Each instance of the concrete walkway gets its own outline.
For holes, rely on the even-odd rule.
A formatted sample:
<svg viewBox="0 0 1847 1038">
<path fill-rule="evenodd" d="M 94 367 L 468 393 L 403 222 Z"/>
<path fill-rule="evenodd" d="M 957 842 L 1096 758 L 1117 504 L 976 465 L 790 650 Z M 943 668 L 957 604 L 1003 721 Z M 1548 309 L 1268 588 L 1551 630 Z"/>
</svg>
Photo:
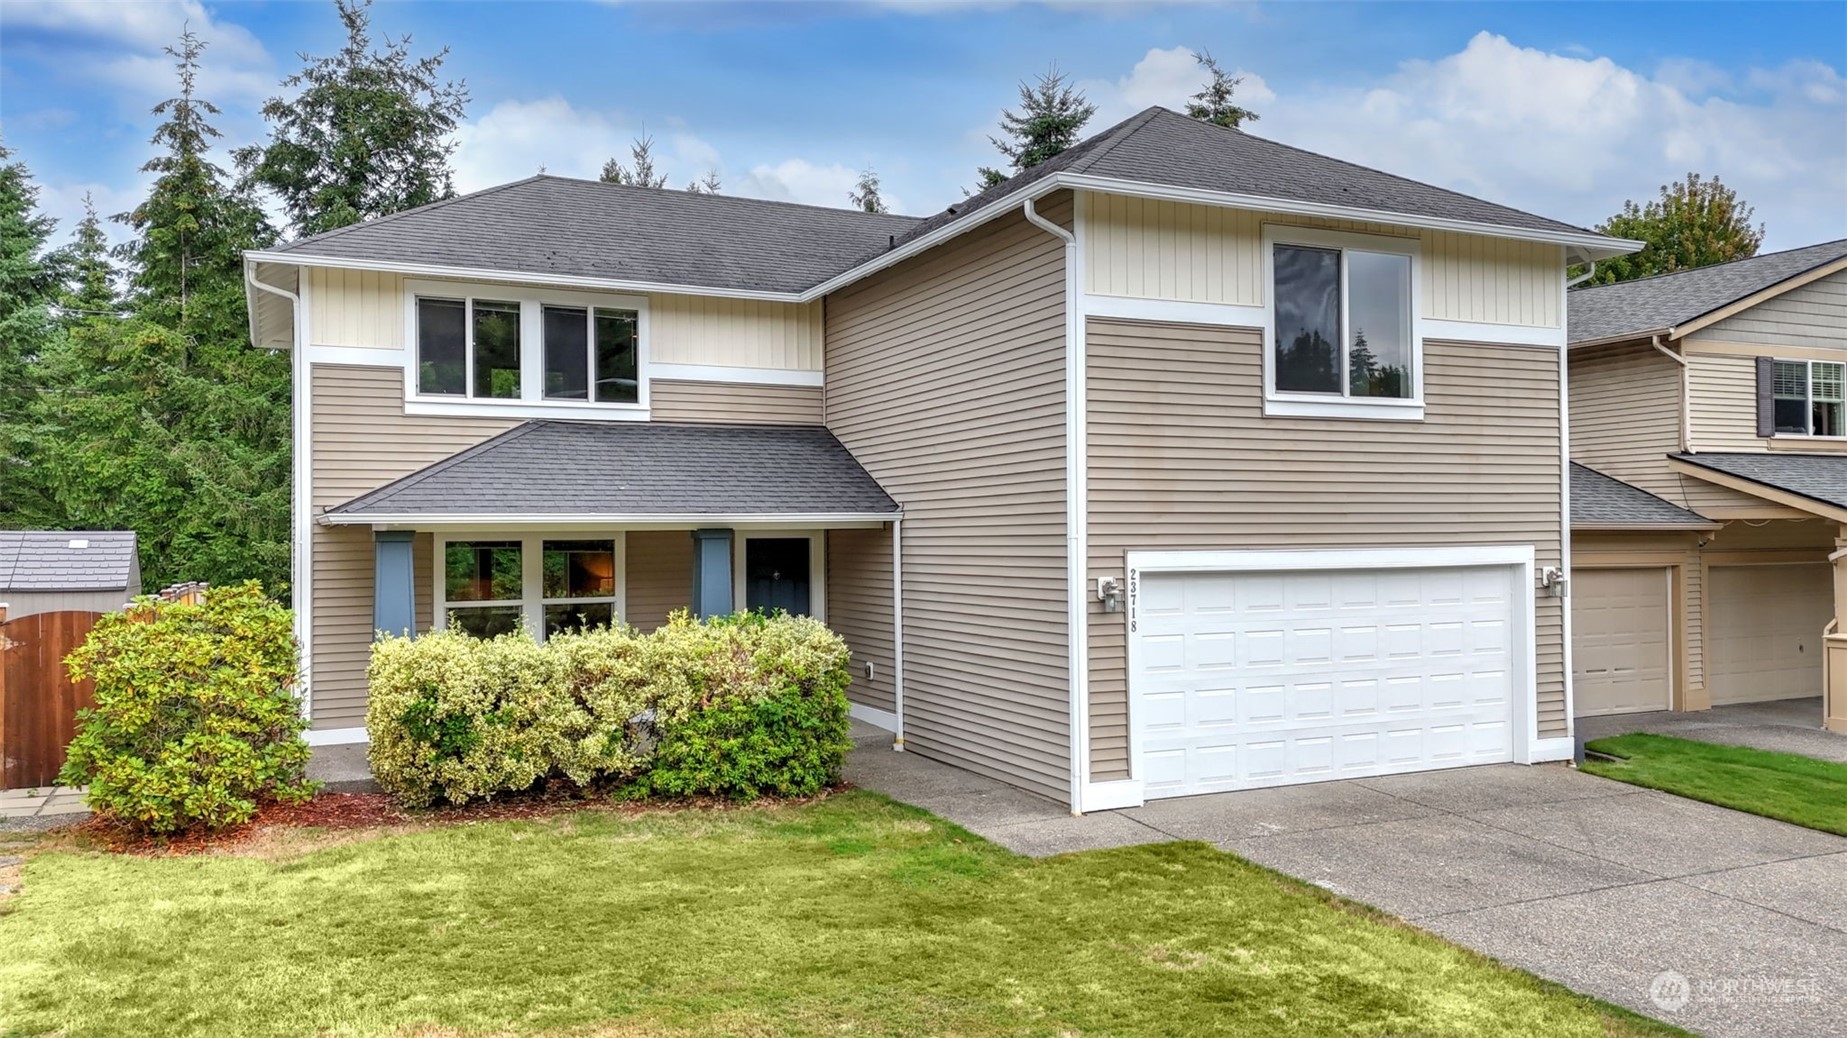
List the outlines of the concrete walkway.
<svg viewBox="0 0 1847 1038">
<path fill-rule="evenodd" d="M 868 739 L 849 759 L 848 779 L 938 814 L 1008 848 L 1033 856 L 1179 839 L 1199 840 L 1408 919 L 1416 925 L 1572 988 L 1717 1038 L 1803 1037 L 1840 1033 L 1847 1016 L 1847 839 L 1597 778 L 1563 765 L 1503 765 L 1155 801 L 1142 808 L 1074 818 L 1059 804 Z M 1668 970 L 1686 977 L 1692 990 L 1686 1003 L 1651 998 L 1651 988 Z"/>
<path fill-rule="evenodd" d="M 1822 709 L 1820 697 L 1802 699 L 1727 705 L 1696 712 L 1663 711 L 1578 718 L 1575 725 L 1580 746 L 1586 741 L 1633 732 L 1646 732 L 1702 741 L 1798 754 L 1819 759 L 1847 763 L 1847 736 L 1820 728 Z"/>
<path fill-rule="evenodd" d="M 46 787 L 37 789 L 0 790 L 0 831 L 38 831 L 77 821 L 90 813 L 83 799 L 84 792 L 81 788 L 59 787 Z"/>
</svg>

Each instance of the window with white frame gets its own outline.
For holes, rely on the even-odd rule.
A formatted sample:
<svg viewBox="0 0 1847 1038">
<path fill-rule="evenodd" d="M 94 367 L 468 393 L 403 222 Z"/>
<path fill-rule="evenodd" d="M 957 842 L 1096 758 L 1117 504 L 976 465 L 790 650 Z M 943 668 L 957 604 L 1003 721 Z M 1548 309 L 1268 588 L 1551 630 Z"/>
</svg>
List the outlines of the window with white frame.
<svg viewBox="0 0 1847 1038">
<path fill-rule="evenodd" d="M 1843 392 L 1843 364 L 1838 361 L 1775 361 L 1773 383 L 1775 431 L 1780 434 L 1839 437 L 1847 434 L 1847 400 Z"/>
<path fill-rule="evenodd" d="M 444 541 L 437 607 L 443 625 L 485 639 L 526 627 L 541 639 L 563 631 L 607 626 L 619 620 L 619 581 L 617 545 L 613 538 L 558 538 L 524 537 Z"/>
<path fill-rule="evenodd" d="M 632 411 L 646 403 L 643 299 L 560 290 L 482 286 L 479 291 L 439 282 L 411 283 L 410 337 L 416 351 L 408 387 L 415 407 L 440 409 L 447 401 L 471 414 L 504 401 L 566 409 L 588 405 Z"/>
<path fill-rule="evenodd" d="M 1271 398 L 1334 402 L 1407 403 L 1420 399 L 1421 344 L 1417 334 L 1414 284 L 1418 245 L 1415 241 L 1278 227 L 1270 238 L 1271 321 L 1267 366 Z"/>
</svg>

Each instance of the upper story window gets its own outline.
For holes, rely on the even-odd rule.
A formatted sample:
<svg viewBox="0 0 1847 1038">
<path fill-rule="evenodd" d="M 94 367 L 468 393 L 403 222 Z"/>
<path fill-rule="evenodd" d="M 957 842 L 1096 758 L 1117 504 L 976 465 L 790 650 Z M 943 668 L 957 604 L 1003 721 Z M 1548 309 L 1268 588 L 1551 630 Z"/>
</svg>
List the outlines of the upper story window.
<svg viewBox="0 0 1847 1038">
<path fill-rule="evenodd" d="M 1847 434 L 1847 400 L 1843 392 L 1843 364 L 1837 361 L 1775 361 L 1773 387 L 1775 433 L 1782 434 L 1839 437 Z"/>
<path fill-rule="evenodd" d="M 1421 418 L 1421 340 L 1418 327 L 1416 287 L 1420 245 L 1416 240 L 1285 227 L 1266 228 L 1270 288 L 1266 353 L 1266 412 L 1272 414 L 1388 418 Z"/>
<path fill-rule="evenodd" d="M 537 414 L 588 406 L 627 417 L 645 417 L 646 389 L 645 309 L 643 300 L 576 292 L 483 286 L 478 293 L 465 286 L 439 282 L 418 282 L 411 285 L 412 340 L 416 353 L 409 383 L 410 408 L 423 413 L 500 413 L 529 410 Z"/>
</svg>

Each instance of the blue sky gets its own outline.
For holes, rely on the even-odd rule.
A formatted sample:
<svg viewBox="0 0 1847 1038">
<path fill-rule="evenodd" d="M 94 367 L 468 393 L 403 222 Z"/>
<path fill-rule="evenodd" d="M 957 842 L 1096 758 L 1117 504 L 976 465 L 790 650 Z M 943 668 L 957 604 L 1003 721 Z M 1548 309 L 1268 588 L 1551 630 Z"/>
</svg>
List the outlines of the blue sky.
<svg viewBox="0 0 1847 1038">
<path fill-rule="evenodd" d="M 473 190 L 537 171 L 589 177 L 645 127 L 676 184 L 716 168 L 728 192 L 840 206 L 858 169 L 873 165 L 901 211 L 926 214 L 953 201 L 995 155 L 985 136 L 1022 79 L 1056 62 L 1100 105 L 1094 130 L 1154 103 L 1178 108 L 1200 80 L 1185 49 L 1207 49 L 1247 77 L 1240 98 L 1263 116 L 1252 132 L 1586 225 L 1691 170 L 1719 176 L 1755 205 L 1774 249 L 1847 235 L 1847 3 L 1307 4 L 724 3 L 406 2 L 375 6 L 375 29 L 412 36 L 415 50 L 452 47 L 448 68 L 473 94 L 455 159 L 460 188 Z M 144 190 L 152 105 L 172 92 L 171 66 L 159 51 L 188 23 L 210 41 L 202 92 L 220 106 L 227 145 L 251 141 L 263 131 L 255 109 L 299 63 L 295 52 L 329 53 L 342 38 L 330 2 L 58 3 L 10 0 L 0 5 L 0 131 L 41 180 L 44 206 L 68 225 L 88 190 L 106 213 L 127 209 Z"/>
</svg>

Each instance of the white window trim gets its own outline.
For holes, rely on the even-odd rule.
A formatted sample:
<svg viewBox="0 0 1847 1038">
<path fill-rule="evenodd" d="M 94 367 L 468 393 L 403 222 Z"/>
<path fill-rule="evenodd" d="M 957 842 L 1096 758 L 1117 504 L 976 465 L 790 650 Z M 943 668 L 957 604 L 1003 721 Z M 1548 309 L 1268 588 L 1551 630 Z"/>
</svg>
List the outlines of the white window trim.
<svg viewBox="0 0 1847 1038">
<path fill-rule="evenodd" d="M 1831 435 L 1813 433 L 1815 403 L 1813 369 L 1815 364 L 1828 364 L 1842 368 L 1844 388 L 1847 388 L 1847 361 L 1828 361 L 1809 359 L 1786 359 L 1773 357 L 1772 377 L 1773 385 L 1773 419 L 1775 401 L 1792 398 L 1777 397 L 1774 392 L 1774 364 L 1800 364 L 1804 366 L 1805 416 L 1807 431 L 1800 433 L 1785 432 L 1773 427 L 1773 437 L 1779 439 L 1801 439 L 1834 442 L 1847 440 L 1847 423 L 1844 423 L 1844 430 L 1841 434 Z M 1842 409 L 1847 412 L 1847 405 Z"/>
<path fill-rule="evenodd" d="M 733 611 L 742 612 L 746 609 L 747 591 L 745 580 L 748 541 L 760 539 L 807 539 L 810 543 L 810 613 L 817 620 L 827 623 L 825 569 L 826 531 L 806 528 L 735 530 L 733 558 Z"/>
<path fill-rule="evenodd" d="M 1263 351 L 1264 413 L 1273 416 L 1418 421 L 1424 418 L 1425 400 L 1423 352 L 1425 333 L 1423 325 L 1421 282 L 1422 252 L 1420 239 L 1267 224 L 1262 229 L 1263 286 L 1265 291 Z M 1410 315 L 1412 398 L 1398 399 L 1281 392 L 1275 389 L 1275 319 L 1274 250 L 1278 244 L 1344 250 L 1352 249 L 1404 255 L 1410 257 Z M 1341 371 L 1346 371 L 1346 335 L 1348 295 L 1346 288 L 1346 265 L 1343 257 L 1341 307 L 1342 337 L 1340 359 Z"/>
<path fill-rule="evenodd" d="M 580 418 L 648 420 L 650 413 L 650 317 L 647 297 L 515 285 L 406 279 L 404 283 L 405 329 L 405 406 L 407 414 L 533 418 Z M 420 365 L 418 331 L 418 299 L 431 298 L 516 302 L 520 304 L 521 397 L 502 399 L 420 393 L 416 382 Z M 637 315 L 637 402 L 632 404 L 548 399 L 543 396 L 543 306 L 633 310 Z M 473 370 L 472 321 L 465 323 L 469 342 L 467 358 L 469 372 Z"/>
<path fill-rule="evenodd" d="M 434 545 L 432 559 L 433 631 L 446 630 L 450 609 L 482 608 L 494 605 L 518 605 L 529 630 L 539 642 L 544 640 L 544 610 L 547 605 L 612 602 L 616 618 L 627 623 L 626 594 L 627 578 L 626 531 L 587 530 L 508 534 L 491 532 L 440 532 L 433 534 Z M 516 601 L 450 603 L 446 598 L 445 561 L 447 544 L 498 540 L 521 544 L 522 596 Z M 543 542 L 549 540 L 614 540 L 615 595 L 575 599 L 552 599 L 542 597 L 543 567 L 542 560 Z"/>
</svg>

